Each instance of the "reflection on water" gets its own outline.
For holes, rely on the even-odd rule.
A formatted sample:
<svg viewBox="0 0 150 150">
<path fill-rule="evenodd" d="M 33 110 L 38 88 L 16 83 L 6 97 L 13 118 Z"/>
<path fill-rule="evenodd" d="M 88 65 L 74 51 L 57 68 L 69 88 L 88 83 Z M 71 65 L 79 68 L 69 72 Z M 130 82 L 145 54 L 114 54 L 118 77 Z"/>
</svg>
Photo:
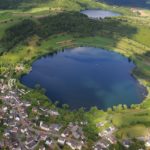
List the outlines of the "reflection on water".
<svg viewBox="0 0 150 150">
<path fill-rule="evenodd" d="M 132 70 L 135 66 L 132 61 L 130 61 L 126 58 L 117 53 L 104 50 L 99 48 L 85 47 L 78 47 L 80 48 L 67 49 L 62 52 L 59 52 L 54 55 L 50 55 L 46 57 L 41 58 L 33 63 L 32 70 L 29 74 L 26 75 L 21 78 L 21 82 L 29 87 L 34 88 L 36 84 L 40 84 L 44 88 L 47 90 L 46 95 L 53 101 L 60 101 L 60 104 L 69 104 L 72 109 L 83 107 L 88 109 L 92 107 L 92 106 L 96 106 L 100 108 L 105 109 L 114 105 L 123 104 L 127 104 L 128 106 L 134 103 L 140 103 L 144 97 L 143 93 L 144 89 L 139 84 L 131 75 Z"/>
</svg>

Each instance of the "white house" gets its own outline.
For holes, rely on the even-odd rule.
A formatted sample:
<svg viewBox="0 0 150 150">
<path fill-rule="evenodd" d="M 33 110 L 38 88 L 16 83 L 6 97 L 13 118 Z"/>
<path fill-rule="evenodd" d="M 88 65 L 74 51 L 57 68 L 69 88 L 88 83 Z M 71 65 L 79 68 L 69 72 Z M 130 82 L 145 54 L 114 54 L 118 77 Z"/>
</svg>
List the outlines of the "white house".
<svg viewBox="0 0 150 150">
<path fill-rule="evenodd" d="M 66 139 L 61 137 L 57 140 L 59 144 L 64 145 L 66 140 L 64 140 Z"/>
<path fill-rule="evenodd" d="M 48 126 L 43 124 L 42 120 L 40 123 L 40 127 L 42 130 L 49 131 L 50 130 Z"/>
</svg>

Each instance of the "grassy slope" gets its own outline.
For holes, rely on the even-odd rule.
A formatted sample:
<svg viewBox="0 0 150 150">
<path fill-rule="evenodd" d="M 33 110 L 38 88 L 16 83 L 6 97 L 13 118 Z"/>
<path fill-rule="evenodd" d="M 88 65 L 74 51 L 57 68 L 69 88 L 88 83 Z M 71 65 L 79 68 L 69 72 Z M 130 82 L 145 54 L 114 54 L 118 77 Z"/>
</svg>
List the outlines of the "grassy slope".
<svg viewBox="0 0 150 150">
<path fill-rule="evenodd" d="M 145 57 L 145 53 L 150 52 L 150 46 L 148 40 L 149 42 L 150 36 L 150 30 L 148 24 L 137 26 L 137 25 L 133 23 L 137 28 L 137 33 L 133 35 L 130 39 L 124 38 L 120 39 L 117 43 L 118 44 L 114 45 L 114 40 L 105 38 L 94 37 L 94 38 L 88 37 L 84 39 L 78 39 L 80 44 L 101 47 L 112 50 L 116 51 L 124 55 L 133 59 L 136 64 L 138 68 L 142 73 L 138 74 L 137 73 L 137 78 L 144 84 L 146 85 L 150 93 L 150 63 L 150 57 L 146 56 Z M 149 111 L 150 105 L 150 95 L 148 95 L 146 99 L 141 105 L 141 106 L 135 108 L 138 110 L 133 109 L 116 112 L 112 114 L 113 117 L 109 119 L 106 116 L 107 120 L 108 120 L 112 121 L 119 129 L 117 133 L 120 139 L 121 138 L 129 137 L 144 136 L 148 134 L 149 127 L 150 123 L 149 116 L 150 109 Z M 97 122 L 101 121 L 101 117 L 95 117 L 94 122 Z M 132 17 L 132 21 L 134 22 L 135 21 Z M 93 117 L 90 119 L 93 120 Z"/>
<path fill-rule="evenodd" d="M 122 38 L 116 43 L 116 39 L 112 39 L 107 37 L 98 36 L 94 37 L 90 37 L 74 39 L 71 35 L 59 35 L 51 37 L 45 41 L 41 42 L 41 46 L 37 46 L 35 43 L 38 41 L 38 37 L 33 37 L 28 41 L 31 41 L 28 46 L 24 46 L 20 45 L 10 52 L 0 58 L 1 62 L 3 62 L 6 66 L 11 64 L 12 65 L 19 63 L 23 61 L 29 61 L 31 62 L 39 56 L 55 51 L 64 47 L 70 47 L 70 45 L 62 46 L 58 42 L 72 39 L 72 46 L 78 46 L 80 45 L 101 47 L 107 49 L 114 50 L 122 54 L 132 58 L 136 63 L 138 67 L 143 73 L 139 78 L 147 87 L 150 86 L 150 81 L 148 80 L 150 77 L 150 71 L 149 56 L 148 58 L 143 54 L 150 50 L 150 45 L 149 41 L 150 37 L 150 32 L 148 18 L 132 17 L 128 18 L 129 21 L 133 23 L 133 25 L 137 27 L 137 33 L 133 35 L 130 39 Z M 149 96 L 146 101 L 140 106 L 136 106 L 136 110 L 135 108 L 119 111 L 121 112 L 113 112 L 109 114 L 97 111 L 97 115 L 93 117 L 92 113 L 87 113 L 89 118 L 93 124 L 106 119 L 112 121 L 119 129 L 117 135 L 122 138 L 127 136 L 131 136 L 129 133 L 132 131 L 132 136 L 138 136 L 145 135 L 149 126 L 150 120 L 149 121 L 150 109 L 150 104 Z M 86 6 L 82 7 L 78 4 L 73 1 L 68 1 L 64 0 L 60 1 L 57 0 L 50 3 L 48 7 L 44 4 L 36 8 L 33 8 L 25 12 L 21 10 L 14 11 L 18 13 L 16 14 L 22 15 L 31 13 L 33 15 L 45 14 L 49 11 L 49 7 L 53 8 L 50 13 L 54 11 L 67 10 L 74 10 L 78 11 L 82 9 L 92 7 L 97 8 L 95 7 L 100 7 L 108 9 L 109 8 L 113 9 L 113 8 L 93 2 L 90 0 L 84 0 Z M 0 23 L 0 37 L 2 37 L 5 29 L 10 26 L 18 20 L 15 20 L 14 22 Z M 2 11 L 0 16 L 1 20 L 6 20 L 12 18 L 9 11 L 3 12 Z M 117 11 L 124 12 L 120 7 Z M 13 18 L 18 19 L 18 16 L 14 15 Z M 29 57 L 23 57 L 27 55 Z M 26 66 L 28 70 L 29 66 Z M 145 21 L 146 23 L 142 22 Z"/>
</svg>

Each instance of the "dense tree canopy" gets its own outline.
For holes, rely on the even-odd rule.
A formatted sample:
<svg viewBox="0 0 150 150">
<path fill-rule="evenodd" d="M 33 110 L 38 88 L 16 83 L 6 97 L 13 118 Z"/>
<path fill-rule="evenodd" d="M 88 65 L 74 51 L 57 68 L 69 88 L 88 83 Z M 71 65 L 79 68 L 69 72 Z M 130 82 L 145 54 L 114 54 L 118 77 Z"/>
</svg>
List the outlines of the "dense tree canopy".
<svg viewBox="0 0 150 150">
<path fill-rule="evenodd" d="M 1 41 L 7 49 L 9 49 L 14 48 L 12 47 L 21 41 L 25 39 L 29 36 L 34 34 L 35 32 L 35 27 L 34 29 L 35 23 L 33 21 L 29 20 L 26 20 L 22 21 L 22 22 L 11 27 L 7 30 L 5 35 Z"/>
<path fill-rule="evenodd" d="M 115 36 L 119 34 L 121 36 L 129 36 L 136 32 L 136 29 L 123 22 L 122 20 L 110 18 L 96 20 L 88 18 L 87 16 L 78 12 L 65 12 L 54 15 L 53 15 L 35 20 L 31 19 L 27 19 L 20 22 L 11 27 L 6 30 L 5 35 L 1 40 L 1 44 L 8 50 L 14 47 L 18 43 L 23 41 L 30 36 L 35 34 L 36 35 L 43 39 L 55 34 L 64 33 L 64 32 L 78 37 L 85 36 L 93 36 L 102 34 L 105 36 Z"/>
</svg>

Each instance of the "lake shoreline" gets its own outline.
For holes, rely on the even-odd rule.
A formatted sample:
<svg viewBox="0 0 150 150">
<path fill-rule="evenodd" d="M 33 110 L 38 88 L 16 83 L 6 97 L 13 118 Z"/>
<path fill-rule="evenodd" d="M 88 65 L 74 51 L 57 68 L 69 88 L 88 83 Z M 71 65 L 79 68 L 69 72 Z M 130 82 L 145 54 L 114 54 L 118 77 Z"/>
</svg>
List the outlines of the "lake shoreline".
<svg viewBox="0 0 150 150">
<path fill-rule="evenodd" d="M 139 86 L 140 86 L 144 89 L 142 90 L 144 94 L 144 98 L 142 99 L 140 103 L 136 104 L 135 105 L 141 104 L 141 102 L 143 102 L 145 100 L 148 93 L 148 91 L 146 87 L 144 86 L 142 86 L 144 85 L 140 83 L 136 76 L 135 77 L 133 72 L 135 68 L 133 68 L 132 71 L 131 76 L 133 76 L 133 78 L 134 78 L 137 83 L 138 81 Z M 49 54 L 46 54 L 37 58 L 38 59 L 34 60 L 32 64 L 36 61 L 45 57 L 49 56 L 53 54 L 51 51 Z M 109 51 L 113 53 L 118 53 L 112 50 L 109 50 L 101 48 L 103 49 L 101 50 Z M 54 52 L 54 54 L 61 51 L 64 51 L 64 48 L 63 50 L 59 50 Z M 119 54 L 126 58 L 127 58 L 127 57 L 119 53 L 117 54 Z M 24 73 L 23 75 L 21 75 L 20 79 L 25 75 Z M 51 99 L 46 93 L 45 95 L 49 97 L 49 99 Z M 92 48 L 89 46 L 89 47 L 85 46 L 88 48 Z M 30 73 L 29 71 L 26 75 Z M 134 64 L 135 66 L 136 68 L 136 64 Z M 54 104 L 54 101 L 52 100 L 49 101 L 53 101 Z M 107 109 L 103 109 L 101 110 L 105 110 Z M 81 47 L 80 45 L 79 47 Z M 60 108 L 62 108 L 61 106 Z M 130 106 L 129 107 L 130 109 Z M 88 110 L 89 112 L 89 109 Z"/>
</svg>

